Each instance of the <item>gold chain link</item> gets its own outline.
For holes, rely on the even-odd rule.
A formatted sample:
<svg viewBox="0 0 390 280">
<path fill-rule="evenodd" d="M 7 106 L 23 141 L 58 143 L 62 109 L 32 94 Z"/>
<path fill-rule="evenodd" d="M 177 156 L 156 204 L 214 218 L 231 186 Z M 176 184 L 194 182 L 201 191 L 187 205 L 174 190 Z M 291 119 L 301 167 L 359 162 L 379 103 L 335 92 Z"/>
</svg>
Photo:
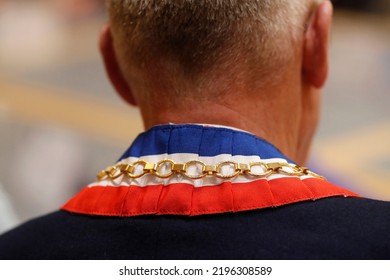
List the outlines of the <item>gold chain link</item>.
<svg viewBox="0 0 390 280">
<path fill-rule="evenodd" d="M 216 165 L 206 165 L 203 161 L 194 160 L 183 163 L 177 163 L 169 159 L 164 159 L 155 164 L 140 160 L 129 164 L 121 163 L 107 168 L 98 173 L 97 177 L 98 181 L 107 180 L 114 180 L 122 176 L 128 177 L 132 179 L 139 178 L 147 174 L 152 174 L 157 177 L 164 179 L 176 174 L 180 174 L 189 179 L 197 180 L 209 176 L 214 176 L 223 179 L 231 179 L 241 175 L 258 178 L 266 178 L 274 174 L 280 174 L 290 176 L 311 176 L 322 179 L 326 178 L 313 172 L 306 167 L 301 167 L 293 164 L 276 162 L 269 163 L 259 162 L 254 162 L 247 164 L 230 161 L 225 161 L 221 162 Z M 224 168 L 228 168 L 229 172 L 222 172 Z M 195 172 L 190 172 L 190 169 L 195 169 Z M 255 167 L 261 170 L 254 171 Z"/>
</svg>

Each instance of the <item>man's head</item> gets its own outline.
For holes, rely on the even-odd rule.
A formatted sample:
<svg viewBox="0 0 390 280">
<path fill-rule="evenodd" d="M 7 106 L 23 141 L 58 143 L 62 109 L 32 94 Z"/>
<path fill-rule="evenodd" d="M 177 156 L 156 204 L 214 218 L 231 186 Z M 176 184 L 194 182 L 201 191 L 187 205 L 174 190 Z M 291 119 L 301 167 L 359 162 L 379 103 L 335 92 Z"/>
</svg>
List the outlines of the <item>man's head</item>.
<svg viewBox="0 0 390 280">
<path fill-rule="evenodd" d="M 328 3 L 318 12 L 319 0 L 122 0 L 109 0 L 110 26 L 103 32 L 101 45 L 110 77 L 117 89 L 126 100 L 140 106 L 146 126 L 168 121 L 175 122 L 203 122 L 235 125 L 252 131 L 268 139 L 276 137 L 269 131 L 278 127 L 272 124 L 282 122 L 291 129 L 283 136 L 290 145 L 298 145 L 297 141 L 302 119 L 302 108 L 308 108 L 310 101 L 304 102 L 300 99 L 310 90 L 322 87 L 326 77 L 327 67 L 326 61 L 327 27 L 329 20 L 324 16 L 330 8 Z M 262 110 L 262 120 L 267 120 L 255 132 L 248 120 L 253 119 L 255 110 Z M 290 113 L 300 112 L 295 116 L 275 119 L 269 110 L 285 110 L 291 105 Z M 314 110 L 311 104 L 312 110 L 305 109 L 304 116 Z"/>
</svg>

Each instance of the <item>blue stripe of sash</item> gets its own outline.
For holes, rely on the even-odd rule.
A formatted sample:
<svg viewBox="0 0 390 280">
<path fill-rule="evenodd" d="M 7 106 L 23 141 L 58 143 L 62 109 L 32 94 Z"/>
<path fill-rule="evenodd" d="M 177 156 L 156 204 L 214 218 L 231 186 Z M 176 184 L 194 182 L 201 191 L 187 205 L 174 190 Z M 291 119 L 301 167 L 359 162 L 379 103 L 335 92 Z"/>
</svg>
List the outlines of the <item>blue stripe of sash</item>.
<svg viewBox="0 0 390 280">
<path fill-rule="evenodd" d="M 192 153 L 201 156 L 215 156 L 221 154 L 226 154 L 248 156 L 256 155 L 264 159 L 269 158 L 286 158 L 278 149 L 266 141 L 248 133 L 225 128 L 196 125 L 161 125 L 154 127 L 138 136 L 130 148 L 124 154 L 121 159 L 129 157 L 138 157 L 159 154 Z"/>
</svg>

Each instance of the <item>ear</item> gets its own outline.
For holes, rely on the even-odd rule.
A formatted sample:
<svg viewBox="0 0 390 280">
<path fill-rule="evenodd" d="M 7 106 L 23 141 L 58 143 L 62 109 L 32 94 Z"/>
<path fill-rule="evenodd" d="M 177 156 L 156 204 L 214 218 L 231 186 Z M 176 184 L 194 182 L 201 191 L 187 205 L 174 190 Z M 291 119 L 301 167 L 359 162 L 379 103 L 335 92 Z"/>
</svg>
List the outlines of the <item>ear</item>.
<svg viewBox="0 0 390 280">
<path fill-rule="evenodd" d="M 323 87 L 328 75 L 328 55 L 329 39 L 332 19 L 333 9 L 331 1 L 325 0 L 319 5 L 313 13 L 311 20 L 304 36 L 303 57 L 303 63 L 302 68 L 304 81 L 315 88 L 319 88 Z"/>
<path fill-rule="evenodd" d="M 135 99 L 128 83 L 123 74 L 118 62 L 116 54 L 114 48 L 113 40 L 109 23 L 103 27 L 101 31 L 99 44 L 101 53 L 104 63 L 106 71 L 111 82 L 115 89 L 119 94 L 122 98 L 132 105 L 137 105 Z"/>
</svg>

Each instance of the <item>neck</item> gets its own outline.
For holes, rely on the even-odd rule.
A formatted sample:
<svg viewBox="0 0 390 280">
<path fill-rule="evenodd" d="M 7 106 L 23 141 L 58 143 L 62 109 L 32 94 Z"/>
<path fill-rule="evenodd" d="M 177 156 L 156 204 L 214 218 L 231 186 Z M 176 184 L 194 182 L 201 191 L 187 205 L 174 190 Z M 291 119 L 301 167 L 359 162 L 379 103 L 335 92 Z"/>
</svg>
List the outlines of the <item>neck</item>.
<svg viewBox="0 0 390 280">
<path fill-rule="evenodd" d="M 184 87 L 174 87 L 178 94 L 166 94 L 170 91 L 163 87 L 157 85 L 152 87 L 149 92 L 142 92 L 147 87 L 136 87 L 139 103 L 144 122 L 145 129 L 158 124 L 174 123 L 178 124 L 189 123 L 200 123 L 230 126 L 250 132 L 266 140 L 274 145 L 285 155 L 299 164 L 303 164 L 306 159 L 309 142 L 302 145 L 302 139 L 307 130 L 307 120 L 305 115 L 304 108 L 312 106 L 303 99 L 309 100 L 311 89 L 303 87 L 299 69 L 300 63 L 292 63 L 291 66 L 282 71 L 275 77 L 273 82 L 265 83 L 257 82 L 254 78 L 249 79 L 244 75 L 229 75 L 225 73 L 214 77 L 209 86 L 208 85 L 194 89 L 190 86 Z"/>
</svg>

